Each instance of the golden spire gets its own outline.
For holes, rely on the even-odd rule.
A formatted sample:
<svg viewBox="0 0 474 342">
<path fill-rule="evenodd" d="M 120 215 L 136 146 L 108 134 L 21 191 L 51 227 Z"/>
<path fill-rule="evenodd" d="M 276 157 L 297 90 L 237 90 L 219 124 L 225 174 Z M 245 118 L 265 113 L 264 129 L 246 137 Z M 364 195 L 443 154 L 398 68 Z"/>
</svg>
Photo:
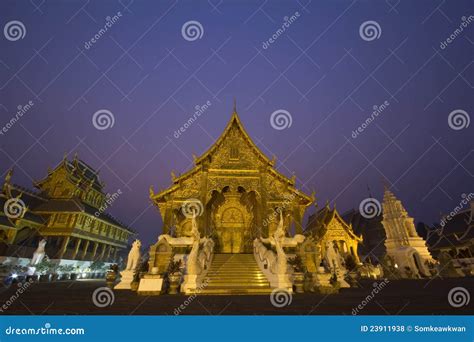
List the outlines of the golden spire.
<svg viewBox="0 0 474 342">
<path fill-rule="evenodd" d="M 150 185 L 149 190 L 149 194 L 151 199 L 155 194 L 153 186 L 154 185 Z"/>
<path fill-rule="evenodd" d="M 13 168 L 10 168 L 7 172 L 5 176 L 5 183 L 11 184 L 10 183 L 13 173 Z"/>
</svg>

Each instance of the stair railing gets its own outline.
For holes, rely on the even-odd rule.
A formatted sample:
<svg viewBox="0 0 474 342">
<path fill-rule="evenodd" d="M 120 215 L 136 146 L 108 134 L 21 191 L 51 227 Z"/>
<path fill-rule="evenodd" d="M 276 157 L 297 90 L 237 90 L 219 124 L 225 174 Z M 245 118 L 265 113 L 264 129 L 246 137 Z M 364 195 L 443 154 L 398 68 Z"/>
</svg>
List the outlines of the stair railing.
<svg viewBox="0 0 474 342">
<path fill-rule="evenodd" d="M 255 260 L 266 277 L 272 287 L 277 288 L 284 289 L 290 292 L 292 291 L 292 282 L 290 281 L 291 267 L 288 267 L 286 255 L 278 252 L 273 250 L 273 245 L 271 242 L 272 238 L 268 239 L 256 238 L 253 243 Z"/>
</svg>

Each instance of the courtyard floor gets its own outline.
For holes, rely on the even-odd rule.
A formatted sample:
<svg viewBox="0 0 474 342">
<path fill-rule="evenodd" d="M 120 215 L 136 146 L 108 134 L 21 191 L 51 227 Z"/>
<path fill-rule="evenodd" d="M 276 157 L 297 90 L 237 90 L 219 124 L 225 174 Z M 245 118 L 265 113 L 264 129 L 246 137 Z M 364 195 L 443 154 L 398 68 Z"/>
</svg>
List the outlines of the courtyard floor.
<svg viewBox="0 0 474 342">
<path fill-rule="evenodd" d="M 0 314 L 18 315 L 174 315 L 180 307 L 180 315 L 351 315 L 354 309 L 363 302 L 373 289 L 373 281 L 364 281 L 361 288 L 343 289 L 339 294 L 325 295 L 309 293 L 293 294 L 289 304 L 280 308 L 273 306 L 268 295 L 205 296 L 201 295 L 190 297 L 183 295 L 138 296 L 134 291 L 114 291 L 114 299 L 112 305 L 101 308 L 94 305 L 92 298 L 94 290 L 105 285 L 103 280 L 81 280 L 72 282 L 35 283 L 16 298 L 12 298 L 19 287 L 14 285 L 0 292 L 0 306 L 3 310 Z M 474 277 L 469 278 L 422 280 L 392 280 L 356 314 L 366 315 L 474 315 L 474 305 L 472 301 L 459 308 L 452 307 L 448 301 L 448 292 L 455 287 L 463 287 L 473 294 L 474 284 Z"/>
</svg>

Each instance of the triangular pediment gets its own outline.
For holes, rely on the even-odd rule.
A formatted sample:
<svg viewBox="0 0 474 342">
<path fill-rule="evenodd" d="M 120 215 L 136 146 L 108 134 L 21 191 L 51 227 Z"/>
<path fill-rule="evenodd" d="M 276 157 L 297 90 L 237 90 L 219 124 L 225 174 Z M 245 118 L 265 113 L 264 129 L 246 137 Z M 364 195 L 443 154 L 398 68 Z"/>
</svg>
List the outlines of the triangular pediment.
<svg viewBox="0 0 474 342">
<path fill-rule="evenodd" d="M 250 170 L 259 168 L 263 165 L 272 165 L 272 161 L 256 146 L 245 130 L 236 112 L 234 112 L 225 130 L 212 146 L 200 157 L 196 161 L 196 165 L 207 163 L 209 168 L 222 169 L 235 169 L 237 168 Z"/>
<path fill-rule="evenodd" d="M 271 160 L 257 147 L 245 130 L 235 109 L 231 118 L 223 132 L 207 151 L 195 160 L 195 165 L 192 169 L 177 177 L 172 173 L 173 186 L 156 194 L 150 187 L 150 197 L 155 200 L 162 201 L 165 195 L 178 192 L 183 197 L 195 197 L 199 195 L 201 177 L 204 170 L 214 177 L 229 177 L 252 177 L 259 181 L 260 177 L 267 190 L 269 199 L 278 199 L 285 193 L 289 194 L 294 193 L 307 206 L 315 199 L 295 189 L 295 177 L 289 178 L 274 169 L 275 159 Z"/>
</svg>

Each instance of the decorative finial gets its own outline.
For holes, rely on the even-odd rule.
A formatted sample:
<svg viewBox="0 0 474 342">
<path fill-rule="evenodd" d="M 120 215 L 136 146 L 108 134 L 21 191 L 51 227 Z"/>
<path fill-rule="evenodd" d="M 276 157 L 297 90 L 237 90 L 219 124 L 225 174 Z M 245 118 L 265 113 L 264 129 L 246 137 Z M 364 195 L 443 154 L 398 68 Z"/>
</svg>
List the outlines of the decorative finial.
<svg viewBox="0 0 474 342">
<path fill-rule="evenodd" d="M 150 185 L 149 190 L 150 197 L 154 197 L 155 194 L 154 191 L 153 185 Z"/>
<path fill-rule="evenodd" d="M 237 113 L 236 106 L 236 98 L 234 97 L 233 112 L 233 113 Z"/>
<path fill-rule="evenodd" d="M 173 181 L 176 179 L 176 175 L 173 169 L 171 172 L 171 177 Z"/>
<path fill-rule="evenodd" d="M 197 157 L 194 153 L 192 154 L 193 160 L 195 163 L 197 159 Z"/>
<path fill-rule="evenodd" d="M 9 184 L 13 174 L 13 168 L 10 168 L 7 172 L 5 178 L 5 183 L 8 183 Z"/>
</svg>

